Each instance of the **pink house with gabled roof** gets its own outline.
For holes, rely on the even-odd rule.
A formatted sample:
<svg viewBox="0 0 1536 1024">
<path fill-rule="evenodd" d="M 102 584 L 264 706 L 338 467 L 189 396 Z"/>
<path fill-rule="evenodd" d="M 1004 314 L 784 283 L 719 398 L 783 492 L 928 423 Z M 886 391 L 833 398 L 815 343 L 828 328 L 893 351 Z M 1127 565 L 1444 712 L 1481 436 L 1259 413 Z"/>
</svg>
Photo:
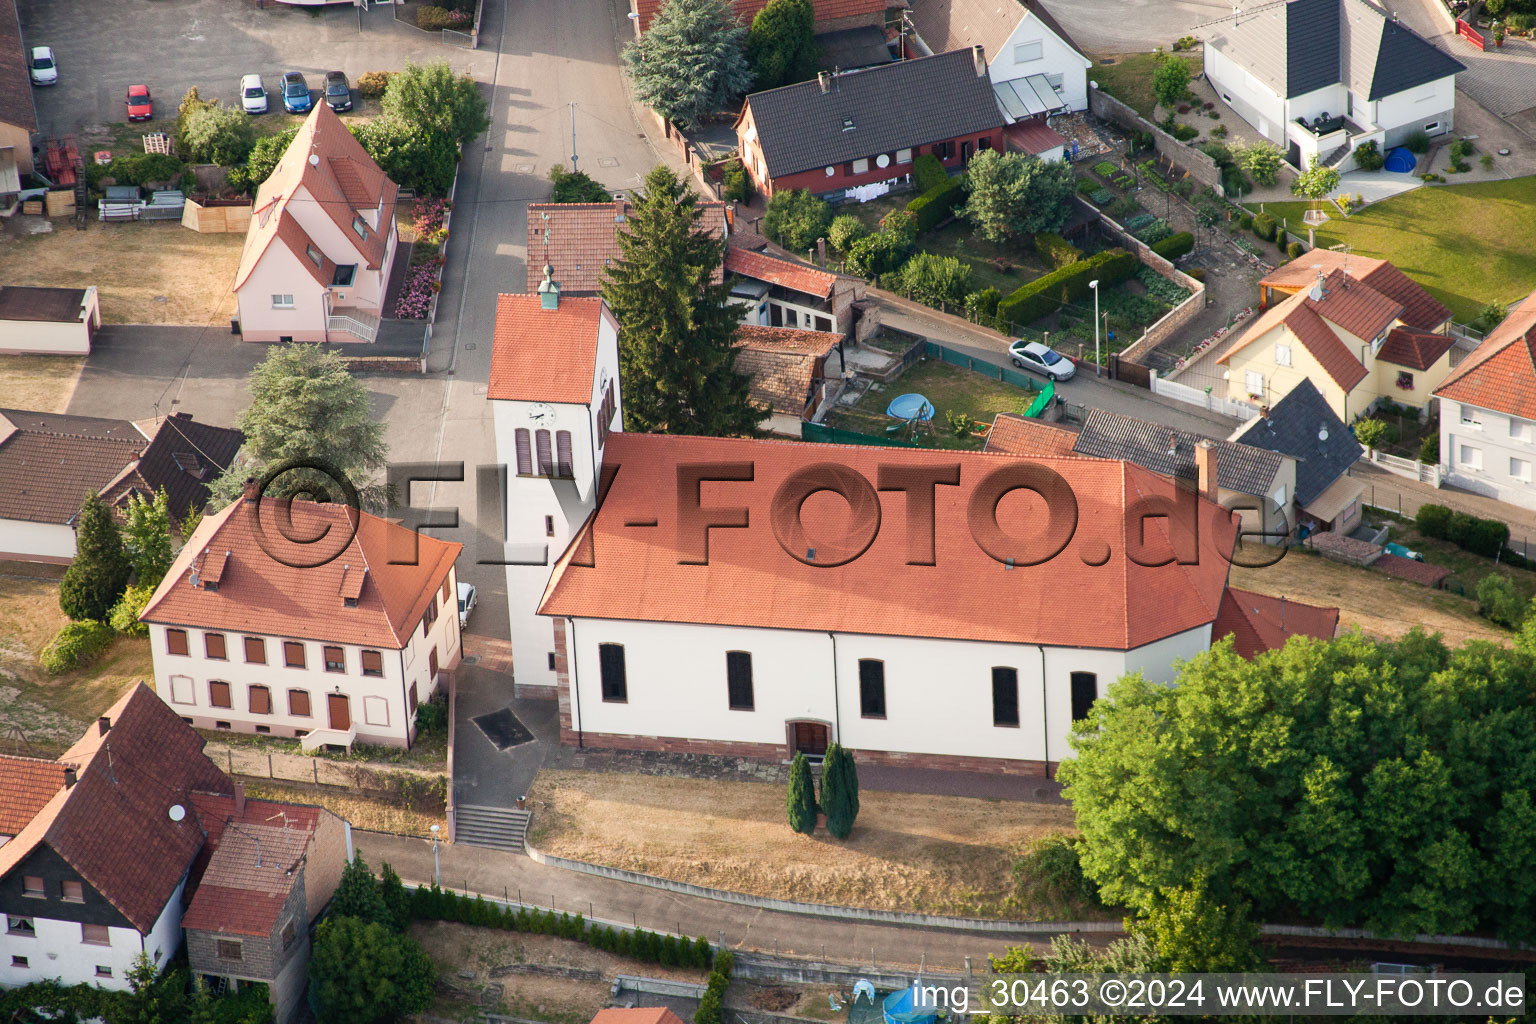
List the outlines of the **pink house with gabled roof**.
<svg viewBox="0 0 1536 1024">
<path fill-rule="evenodd" d="M 259 188 L 234 287 L 238 302 L 241 333 L 246 341 L 270 342 L 374 341 L 377 333 L 397 246 L 394 216 L 398 190 L 328 106 L 319 103 L 308 116 L 271 175 Z"/>
</svg>

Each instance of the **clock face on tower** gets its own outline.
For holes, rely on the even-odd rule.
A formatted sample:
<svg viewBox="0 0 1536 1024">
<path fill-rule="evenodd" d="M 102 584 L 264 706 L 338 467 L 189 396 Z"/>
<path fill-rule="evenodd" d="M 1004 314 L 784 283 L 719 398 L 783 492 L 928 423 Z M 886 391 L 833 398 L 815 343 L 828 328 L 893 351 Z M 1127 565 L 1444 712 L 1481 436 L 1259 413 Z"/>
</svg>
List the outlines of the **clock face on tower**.
<svg viewBox="0 0 1536 1024">
<path fill-rule="evenodd" d="M 531 407 L 529 418 L 532 422 L 540 424 L 548 424 L 554 421 L 554 411 L 552 406 L 546 403 L 537 403 Z"/>
</svg>

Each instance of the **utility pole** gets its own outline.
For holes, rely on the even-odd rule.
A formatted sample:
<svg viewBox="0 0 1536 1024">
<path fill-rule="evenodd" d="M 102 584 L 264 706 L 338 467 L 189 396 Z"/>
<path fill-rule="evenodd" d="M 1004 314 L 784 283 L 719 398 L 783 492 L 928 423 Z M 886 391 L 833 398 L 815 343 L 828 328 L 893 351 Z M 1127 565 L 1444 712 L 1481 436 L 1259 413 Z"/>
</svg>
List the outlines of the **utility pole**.
<svg viewBox="0 0 1536 1024">
<path fill-rule="evenodd" d="M 573 174 L 577 171 L 576 125 L 575 118 L 575 108 L 576 104 L 573 101 L 570 105 L 571 113 L 571 126 L 572 150 L 571 161 Z"/>
</svg>

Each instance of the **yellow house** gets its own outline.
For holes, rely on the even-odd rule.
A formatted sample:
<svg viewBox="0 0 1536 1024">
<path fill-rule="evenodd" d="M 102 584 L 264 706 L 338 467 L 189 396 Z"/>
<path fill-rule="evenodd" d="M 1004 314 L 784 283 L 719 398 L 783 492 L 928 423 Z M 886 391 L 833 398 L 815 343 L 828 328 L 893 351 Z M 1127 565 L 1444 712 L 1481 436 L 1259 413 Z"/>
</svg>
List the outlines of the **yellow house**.
<svg viewBox="0 0 1536 1024">
<path fill-rule="evenodd" d="M 1381 400 L 1423 409 L 1450 371 L 1451 338 L 1442 333 L 1450 319 L 1449 310 L 1389 263 L 1316 249 L 1260 281 L 1266 311 L 1218 362 L 1227 368 L 1228 395 L 1272 406 L 1302 380 L 1311 380 L 1335 413 L 1346 423 L 1368 412 Z"/>
</svg>

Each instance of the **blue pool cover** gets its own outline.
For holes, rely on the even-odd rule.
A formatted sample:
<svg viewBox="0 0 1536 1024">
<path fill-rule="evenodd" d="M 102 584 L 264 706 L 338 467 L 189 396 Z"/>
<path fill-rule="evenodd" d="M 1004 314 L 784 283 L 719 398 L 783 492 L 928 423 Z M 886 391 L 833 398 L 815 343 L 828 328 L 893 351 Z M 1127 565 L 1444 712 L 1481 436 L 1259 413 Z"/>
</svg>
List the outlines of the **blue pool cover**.
<svg viewBox="0 0 1536 1024">
<path fill-rule="evenodd" d="M 890 402 L 886 411 L 888 416 L 904 420 L 910 420 L 916 418 L 926 421 L 931 420 L 934 414 L 934 408 L 922 394 L 909 393 L 897 397 Z"/>
<path fill-rule="evenodd" d="M 1397 173 L 1411 173 L 1416 166 L 1417 158 L 1412 152 L 1403 147 L 1397 147 L 1388 151 L 1384 166 L 1385 170 Z"/>
</svg>

